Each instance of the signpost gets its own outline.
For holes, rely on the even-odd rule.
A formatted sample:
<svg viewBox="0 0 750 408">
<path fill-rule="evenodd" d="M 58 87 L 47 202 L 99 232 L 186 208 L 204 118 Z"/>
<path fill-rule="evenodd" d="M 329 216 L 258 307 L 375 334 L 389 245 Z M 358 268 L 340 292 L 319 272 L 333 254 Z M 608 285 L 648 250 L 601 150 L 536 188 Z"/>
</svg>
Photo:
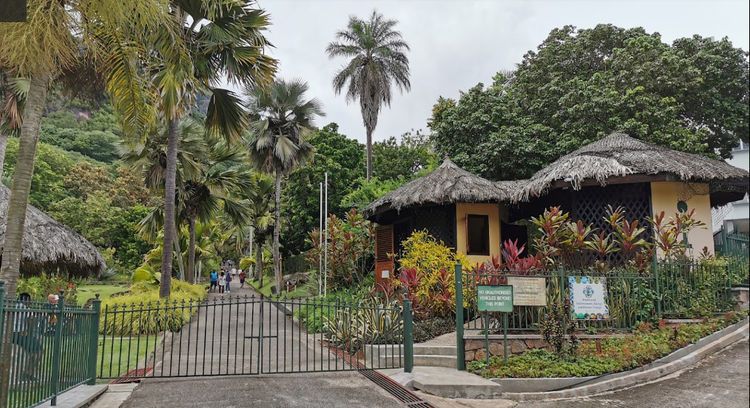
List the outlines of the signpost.
<svg viewBox="0 0 750 408">
<path fill-rule="evenodd" d="M 527 277 L 507 276 L 508 284 L 513 287 L 513 306 L 546 306 L 546 278 L 541 277 Z"/>
<path fill-rule="evenodd" d="M 509 285 L 492 286 L 484 285 L 477 286 L 478 304 L 478 311 L 485 311 L 485 336 L 486 362 L 489 363 L 489 312 L 502 312 L 504 317 L 504 324 L 503 328 L 504 336 L 504 361 L 507 365 L 507 313 L 512 312 L 514 303 L 513 292 L 513 287 Z"/>
</svg>

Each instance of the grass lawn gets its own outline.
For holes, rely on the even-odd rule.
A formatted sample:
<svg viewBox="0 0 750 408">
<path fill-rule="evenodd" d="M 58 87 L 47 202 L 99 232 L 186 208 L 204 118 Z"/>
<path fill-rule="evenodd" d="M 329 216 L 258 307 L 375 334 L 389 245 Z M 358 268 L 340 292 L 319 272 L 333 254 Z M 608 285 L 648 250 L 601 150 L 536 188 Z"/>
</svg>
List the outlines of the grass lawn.
<svg viewBox="0 0 750 408">
<path fill-rule="evenodd" d="M 275 285 L 274 278 L 266 276 L 264 279 L 264 283 L 263 287 L 258 287 L 257 281 L 249 280 L 251 279 L 246 280 L 246 284 L 250 284 L 254 288 L 265 296 L 271 297 L 271 286 Z M 285 293 L 285 298 L 290 299 L 295 298 L 299 298 L 311 296 L 310 290 L 308 290 L 310 283 L 299 286 L 293 291 Z"/>
<path fill-rule="evenodd" d="M 106 339 L 102 336 L 99 337 L 97 368 L 97 377 L 117 377 L 132 369 L 136 369 L 136 364 L 139 364 L 138 368 L 144 368 L 141 360 L 145 357 L 147 350 L 150 354 L 160 343 L 162 335 L 143 335 L 136 337 L 123 337 L 107 335 Z"/>
<path fill-rule="evenodd" d="M 92 285 L 80 285 L 77 289 L 77 301 L 79 305 L 84 305 L 89 298 L 95 297 L 96 292 L 100 295 L 100 299 L 102 300 L 110 298 L 113 294 L 127 290 L 128 285 L 116 284 L 117 285 L 97 284 Z"/>
</svg>

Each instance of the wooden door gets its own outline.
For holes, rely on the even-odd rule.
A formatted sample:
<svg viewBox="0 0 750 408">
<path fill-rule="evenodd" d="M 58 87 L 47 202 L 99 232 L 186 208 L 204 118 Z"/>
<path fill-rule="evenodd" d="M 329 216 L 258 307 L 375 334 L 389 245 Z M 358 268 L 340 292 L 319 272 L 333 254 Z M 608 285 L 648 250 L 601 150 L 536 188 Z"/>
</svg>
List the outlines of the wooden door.
<svg viewBox="0 0 750 408">
<path fill-rule="evenodd" d="M 393 225 L 378 226 L 375 231 L 375 272 L 376 288 L 380 287 L 379 285 L 384 284 L 394 277 L 394 271 L 395 263 L 393 258 L 394 246 Z"/>
</svg>

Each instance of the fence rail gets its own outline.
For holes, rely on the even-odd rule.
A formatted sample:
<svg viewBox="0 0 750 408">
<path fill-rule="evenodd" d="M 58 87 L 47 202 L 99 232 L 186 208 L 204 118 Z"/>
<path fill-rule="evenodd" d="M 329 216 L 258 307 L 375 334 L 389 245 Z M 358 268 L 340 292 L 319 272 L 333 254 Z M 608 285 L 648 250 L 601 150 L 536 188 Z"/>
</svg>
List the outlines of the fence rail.
<svg viewBox="0 0 750 408">
<path fill-rule="evenodd" d="M 607 285 L 606 300 L 609 310 L 609 318 L 602 320 L 577 320 L 576 325 L 579 330 L 596 329 L 631 329 L 639 322 L 646 321 L 654 317 L 693 317 L 710 313 L 731 310 L 732 269 L 736 264 L 725 260 L 713 262 L 683 261 L 654 261 L 650 271 L 640 273 L 633 270 L 621 269 L 600 273 L 589 271 L 565 269 L 519 273 L 511 271 L 481 272 L 462 271 L 460 285 L 465 301 L 461 322 L 465 330 L 482 331 L 496 331 L 503 327 L 500 313 L 490 313 L 490 319 L 484 319 L 484 314 L 479 312 L 475 302 L 477 285 L 506 285 L 509 277 L 526 277 L 545 279 L 546 306 L 515 306 L 508 316 L 508 330 L 520 332 L 537 331 L 549 306 L 568 297 L 570 288 L 568 278 L 588 276 L 605 277 Z M 743 265 L 747 265 L 746 257 Z"/>
<path fill-rule="evenodd" d="M 62 291 L 57 305 L 39 302 L 5 299 L 4 284 L 0 280 L 0 396 L 0 407 L 20 407 L 35 406 L 47 401 L 56 404 L 57 395 L 80 384 L 91 383 L 95 380 L 96 340 L 99 300 L 95 302 L 92 310 L 65 303 Z"/>
</svg>

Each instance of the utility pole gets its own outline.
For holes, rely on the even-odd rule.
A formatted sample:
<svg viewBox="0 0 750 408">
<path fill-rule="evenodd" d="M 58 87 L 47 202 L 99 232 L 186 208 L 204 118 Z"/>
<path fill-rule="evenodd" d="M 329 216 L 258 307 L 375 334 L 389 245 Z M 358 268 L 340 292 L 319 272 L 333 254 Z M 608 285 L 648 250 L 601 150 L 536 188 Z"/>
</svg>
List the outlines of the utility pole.
<svg viewBox="0 0 750 408">
<path fill-rule="evenodd" d="M 328 230 L 327 226 L 328 220 L 328 175 L 325 171 L 325 185 L 324 196 L 325 194 L 324 205 L 325 218 L 324 225 L 325 230 L 324 255 L 324 296 L 327 296 L 327 259 L 328 237 Z"/>
</svg>

